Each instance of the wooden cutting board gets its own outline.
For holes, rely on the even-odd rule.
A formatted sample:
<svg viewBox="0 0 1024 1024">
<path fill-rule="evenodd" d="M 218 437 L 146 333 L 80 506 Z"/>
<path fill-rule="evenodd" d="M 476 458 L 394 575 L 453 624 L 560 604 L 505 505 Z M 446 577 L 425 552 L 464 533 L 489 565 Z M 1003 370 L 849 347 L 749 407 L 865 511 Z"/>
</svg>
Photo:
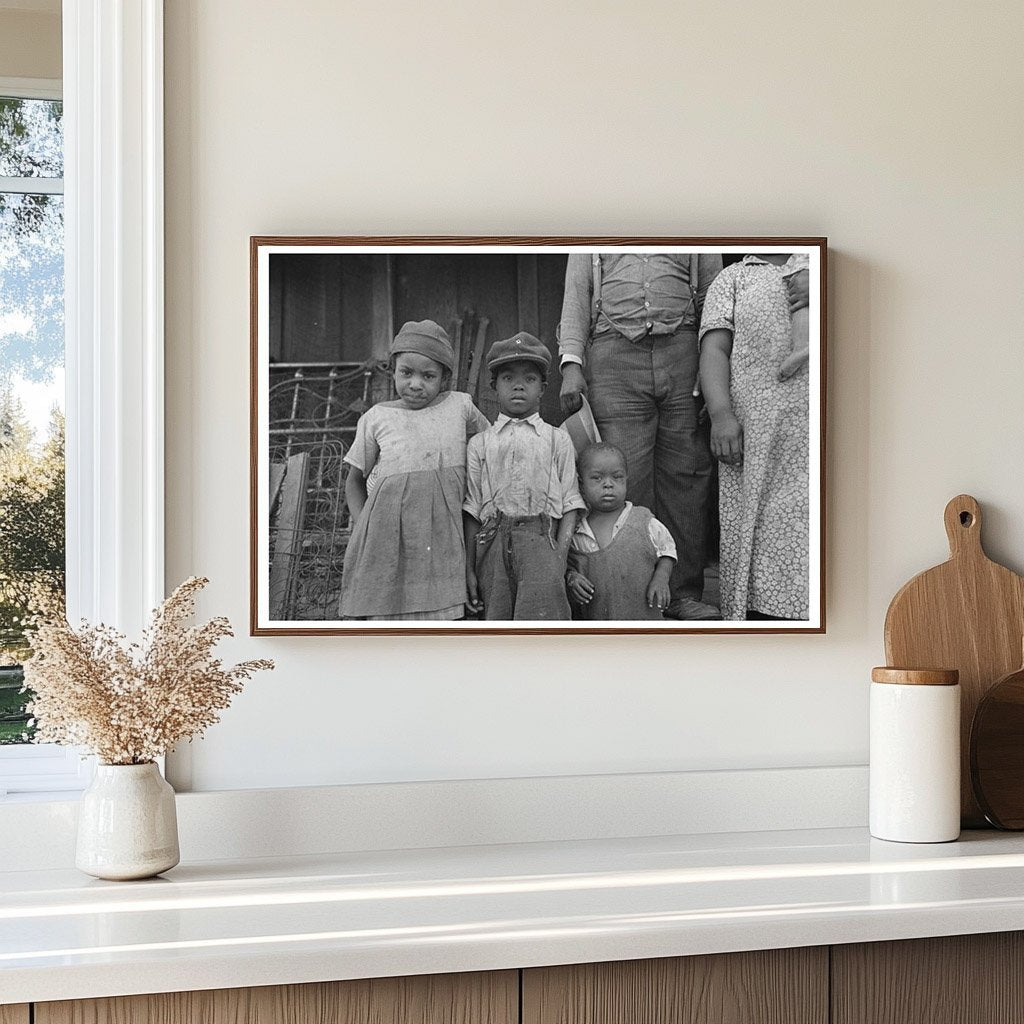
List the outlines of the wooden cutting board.
<svg viewBox="0 0 1024 1024">
<path fill-rule="evenodd" d="M 970 773 L 970 732 L 975 710 L 990 685 L 1020 666 L 1021 639 L 1024 634 L 1024 578 L 987 558 L 981 545 L 982 515 L 978 502 L 969 495 L 958 495 L 947 504 L 944 518 L 951 559 L 912 578 L 892 599 L 885 619 L 885 650 L 888 665 L 899 668 L 958 668 L 962 694 L 961 725 L 961 813 L 963 827 L 983 827 L 987 824 L 972 792 Z"/>
</svg>

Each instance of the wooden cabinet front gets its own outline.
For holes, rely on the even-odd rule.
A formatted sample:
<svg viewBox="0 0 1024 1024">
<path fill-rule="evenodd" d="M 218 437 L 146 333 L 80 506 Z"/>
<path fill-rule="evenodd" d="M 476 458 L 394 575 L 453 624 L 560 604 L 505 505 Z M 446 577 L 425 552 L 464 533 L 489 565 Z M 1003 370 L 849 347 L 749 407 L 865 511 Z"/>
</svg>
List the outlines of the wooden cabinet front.
<svg viewBox="0 0 1024 1024">
<path fill-rule="evenodd" d="M 30 1013 L 28 1004 L 0 1006 L 0 1024 L 29 1024 L 30 1020 Z"/>
<path fill-rule="evenodd" d="M 148 995 L 35 1004 L 35 1024 L 518 1024 L 518 971 L 426 976 Z M 27 1024 L 27 1018 L 14 1018 L 10 1024 Z M 0 1015 L 0 1024 L 9 1023 Z"/>
<path fill-rule="evenodd" d="M 531 969 L 523 972 L 523 1024 L 752 1024 L 825 1024 L 828 1020 L 828 948 L 818 947 Z"/>
<path fill-rule="evenodd" d="M 1024 1020 L 1024 933 L 996 933 L 833 946 L 831 968 L 832 1024 L 1011 1024 Z"/>
</svg>

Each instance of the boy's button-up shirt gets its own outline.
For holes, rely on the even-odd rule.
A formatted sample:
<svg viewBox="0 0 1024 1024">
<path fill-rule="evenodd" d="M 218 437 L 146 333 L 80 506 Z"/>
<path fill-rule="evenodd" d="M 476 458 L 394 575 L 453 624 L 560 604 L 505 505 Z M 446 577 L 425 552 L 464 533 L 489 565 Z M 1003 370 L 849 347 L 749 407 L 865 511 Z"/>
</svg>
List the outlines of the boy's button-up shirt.
<svg viewBox="0 0 1024 1024">
<path fill-rule="evenodd" d="M 567 433 L 548 424 L 536 413 L 527 418 L 517 419 L 500 414 L 491 428 L 471 438 L 467 450 L 467 492 L 463 509 L 482 523 L 499 512 L 511 515 L 547 515 L 559 519 L 570 511 L 586 507 L 579 492 L 573 445 Z"/>
<path fill-rule="evenodd" d="M 722 268 L 721 254 L 699 254 L 694 261 L 688 253 L 601 253 L 601 304 L 594 333 L 617 332 L 632 342 L 647 335 L 671 335 L 683 327 L 698 327 L 706 291 Z M 582 363 L 591 334 L 593 279 L 593 255 L 585 253 L 573 253 L 568 256 L 559 345 L 560 364 L 571 362 Z M 696 290 L 691 281 L 691 261 L 697 266 Z"/>
</svg>

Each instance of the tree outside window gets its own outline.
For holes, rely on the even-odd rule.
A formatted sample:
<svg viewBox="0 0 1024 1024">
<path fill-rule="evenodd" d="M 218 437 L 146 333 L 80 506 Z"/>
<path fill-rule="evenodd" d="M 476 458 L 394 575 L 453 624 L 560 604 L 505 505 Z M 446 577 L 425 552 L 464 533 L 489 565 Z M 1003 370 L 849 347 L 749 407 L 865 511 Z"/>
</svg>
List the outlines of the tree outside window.
<svg viewBox="0 0 1024 1024">
<path fill-rule="evenodd" d="M 63 604 L 65 577 L 63 368 L 64 351 L 63 282 L 64 237 L 62 104 L 58 101 L 0 96 L 0 745 L 30 741 L 32 729 L 24 710 L 20 664 L 31 652 L 31 633 L 25 621 L 38 608 Z"/>
</svg>

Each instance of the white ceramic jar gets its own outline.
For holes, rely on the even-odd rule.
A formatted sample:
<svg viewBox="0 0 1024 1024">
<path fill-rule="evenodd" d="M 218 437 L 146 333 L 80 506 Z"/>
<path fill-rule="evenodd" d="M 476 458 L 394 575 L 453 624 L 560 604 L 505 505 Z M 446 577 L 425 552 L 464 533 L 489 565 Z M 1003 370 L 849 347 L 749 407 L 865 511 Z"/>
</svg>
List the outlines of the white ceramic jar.
<svg viewBox="0 0 1024 1024">
<path fill-rule="evenodd" d="M 932 843 L 956 840 L 960 833 L 960 689 L 957 670 L 874 668 L 872 674 L 870 705 L 870 832 L 875 838 L 906 843 Z"/>
<path fill-rule="evenodd" d="M 93 781 L 83 794 L 80 802 L 76 858 L 76 866 L 85 873 L 104 879 L 123 880 L 151 877 L 176 865 L 180 861 L 174 791 L 161 775 L 156 763 L 137 765 L 97 765 Z"/>
</svg>

